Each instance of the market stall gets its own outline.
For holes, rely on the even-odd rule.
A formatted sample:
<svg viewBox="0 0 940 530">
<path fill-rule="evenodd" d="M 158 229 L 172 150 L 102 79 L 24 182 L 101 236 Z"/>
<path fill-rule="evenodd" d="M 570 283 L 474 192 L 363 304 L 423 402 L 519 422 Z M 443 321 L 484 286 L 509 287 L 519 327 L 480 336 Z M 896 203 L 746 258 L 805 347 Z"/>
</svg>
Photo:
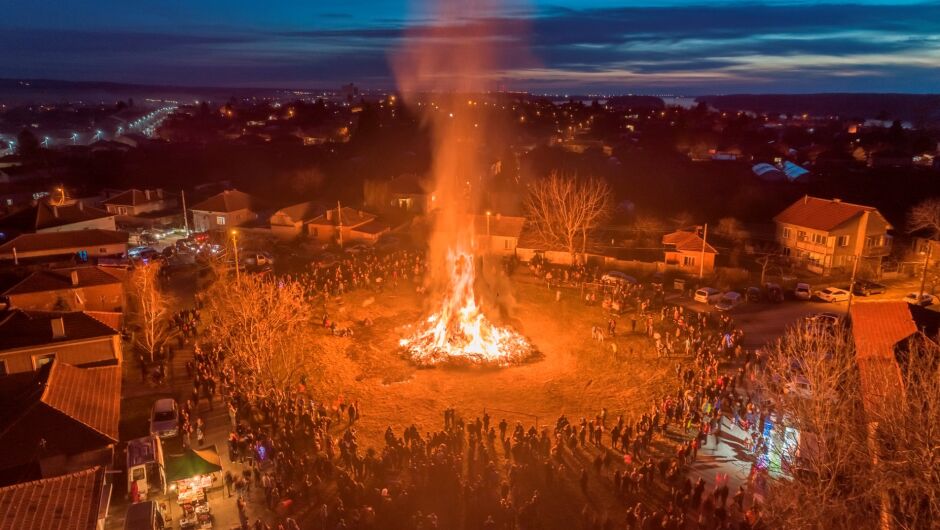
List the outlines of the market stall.
<svg viewBox="0 0 940 530">
<path fill-rule="evenodd" d="M 180 529 L 212 529 L 212 517 L 208 499 L 208 491 L 215 486 L 221 484 L 221 462 L 216 447 L 213 445 L 199 450 L 187 449 L 181 455 L 169 455 L 166 460 L 166 477 L 171 489 L 176 492 L 177 502 L 181 510 Z"/>
</svg>

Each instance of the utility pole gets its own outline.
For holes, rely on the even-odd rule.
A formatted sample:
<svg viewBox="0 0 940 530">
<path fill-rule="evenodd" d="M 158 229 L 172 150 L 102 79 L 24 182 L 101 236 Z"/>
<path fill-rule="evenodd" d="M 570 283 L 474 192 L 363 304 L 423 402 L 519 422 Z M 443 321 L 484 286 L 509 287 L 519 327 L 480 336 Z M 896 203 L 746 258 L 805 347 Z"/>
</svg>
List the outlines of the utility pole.
<svg viewBox="0 0 940 530">
<path fill-rule="evenodd" d="M 703 279 L 704 269 L 705 254 L 707 243 L 706 244 L 707 234 L 707 223 L 705 223 L 703 230 L 703 237 L 702 235 L 703 242 L 700 260 L 700 266 L 699 279 Z"/>
<path fill-rule="evenodd" d="M 188 219 L 186 203 L 185 195 L 185 191 L 181 189 L 182 208 L 183 212 L 184 224 L 184 229 L 188 237 L 189 234 Z"/>
<path fill-rule="evenodd" d="M 344 247 L 343 246 L 342 222 L 341 213 L 341 205 L 339 199 L 337 202 L 337 220 L 338 240 L 340 248 Z"/>
<path fill-rule="evenodd" d="M 236 281 L 240 286 L 240 276 L 239 259 L 238 250 L 237 231 L 233 229 L 231 232 L 233 242 L 235 263 Z"/>
<path fill-rule="evenodd" d="M 924 262 L 919 292 L 918 303 L 923 299 L 928 268 L 932 250 L 932 246 L 933 240 L 927 240 L 927 249 Z"/>
<path fill-rule="evenodd" d="M 860 255 L 856 255 L 854 261 L 852 273 L 849 286 L 849 295 L 847 307 L 846 311 L 847 315 L 851 308 L 854 295 L 854 288 L 858 266 L 860 259 Z"/>
</svg>

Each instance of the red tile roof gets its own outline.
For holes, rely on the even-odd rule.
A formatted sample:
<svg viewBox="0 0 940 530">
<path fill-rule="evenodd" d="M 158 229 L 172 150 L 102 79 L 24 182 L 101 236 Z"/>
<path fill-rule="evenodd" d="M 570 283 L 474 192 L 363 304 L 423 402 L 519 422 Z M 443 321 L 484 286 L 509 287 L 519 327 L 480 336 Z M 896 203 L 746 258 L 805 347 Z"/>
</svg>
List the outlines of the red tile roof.
<svg viewBox="0 0 940 530">
<path fill-rule="evenodd" d="M 836 199 L 830 200 L 807 196 L 804 196 L 773 218 L 776 222 L 794 225 L 822 231 L 830 231 L 867 211 L 877 213 L 877 209 L 867 206 L 843 202 Z"/>
<path fill-rule="evenodd" d="M 856 302 L 850 310 L 852 323 L 853 337 L 856 347 L 856 355 L 860 358 L 894 359 L 894 346 L 899 342 L 909 337 L 918 331 L 907 303 L 902 301 L 880 301 L 876 302 Z"/>
<path fill-rule="evenodd" d="M 850 310 L 853 338 L 855 344 L 863 404 L 866 411 L 875 417 L 883 417 L 884 408 L 900 401 L 903 397 L 904 389 L 900 367 L 895 356 L 895 345 L 917 333 L 917 327 L 912 317 L 908 304 L 902 301 L 856 302 Z"/>
<path fill-rule="evenodd" d="M 704 242 L 702 238 L 693 232 L 685 231 L 680 230 L 663 236 L 662 241 L 663 245 L 674 245 L 678 251 L 687 252 L 702 252 Z M 717 254 L 716 249 L 709 244 L 705 243 L 705 252 Z"/>
<path fill-rule="evenodd" d="M 3 293 L 4 296 L 41 292 L 81 288 L 122 283 L 123 281 L 106 269 L 95 266 L 87 266 L 53 270 L 43 270 L 35 271 L 23 280 Z M 73 271 L 77 276 L 78 284 L 73 284 L 72 277 Z"/>
<path fill-rule="evenodd" d="M 56 232 L 23 234 L 0 246 L 0 254 L 11 254 L 14 248 L 19 252 L 46 251 L 60 249 L 70 249 L 80 247 L 86 247 L 93 248 L 102 245 L 109 245 L 123 243 L 127 243 L 128 239 L 127 232 L 100 229 L 79 230 Z"/>
<path fill-rule="evenodd" d="M 79 368 L 65 363 L 55 362 L 49 374 L 41 399 L 44 404 L 57 410 L 116 441 L 119 439 L 118 426 L 120 418 L 121 378 L 121 369 L 119 365 L 88 368 Z"/>
<path fill-rule="evenodd" d="M 109 338 L 120 333 L 96 319 L 82 312 L 52 312 L 13 310 L 0 313 L 0 351 L 80 340 L 96 338 Z M 52 320 L 62 318 L 64 329 L 64 336 L 56 338 L 52 332 Z"/>
<path fill-rule="evenodd" d="M 104 488 L 104 467 L 96 467 L 89 469 L 57 477 L 28 482 L 0 488 L 0 530 L 95 530 Z"/>
<path fill-rule="evenodd" d="M 34 232 L 40 230 L 103 218 L 112 216 L 107 211 L 84 206 L 80 201 L 71 201 L 61 205 L 54 205 L 48 200 L 41 200 L 36 205 L 0 218 L 0 226 L 7 230 L 26 232 Z"/>
<path fill-rule="evenodd" d="M 309 224 L 323 226 L 337 226 L 341 220 L 343 227 L 353 227 L 370 222 L 376 219 L 376 215 L 349 207 L 342 207 L 341 212 L 341 216 L 337 214 L 338 210 L 335 208 L 328 210 L 323 214 L 311 220 Z"/>
<path fill-rule="evenodd" d="M 246 209 L 253 211 L 259 210 L 262 206 L 262 201 L 255 197 L 246 193 L 234 189 L 232 190 L 226 190 L 207 199 L 191 207 L 190 209 L 196 211 L 218 212 L 223 213 L 236 211 Z"/>
<path fill-rule="evenodd" d="M 148 190 L 144 191 L 137 189 L 130 189 L 102 202 L 107 205 L 128 206 L 136 206 L 168 199 L 168 195 L 161 190 Z M 150 198 L 147 197 L 147 191 L 150 191 Z"/>
</svg>

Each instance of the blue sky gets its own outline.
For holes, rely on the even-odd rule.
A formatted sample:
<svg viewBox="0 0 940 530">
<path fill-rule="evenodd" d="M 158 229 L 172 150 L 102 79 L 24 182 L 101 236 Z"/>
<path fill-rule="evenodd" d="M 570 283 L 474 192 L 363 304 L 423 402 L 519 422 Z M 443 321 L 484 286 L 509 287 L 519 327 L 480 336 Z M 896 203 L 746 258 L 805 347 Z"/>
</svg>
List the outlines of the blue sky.
<svg viewBox="0 0 940 530">
<path fill-rule="evenodd" d="M 588 0 L 577 2 L 504 0 L 462 0 L 488 5 L 447 24 L 455 40 L 471 34 L 496 57 L 486 80 L 487 86 L 552 92 L 683 93 L 855 91 L 940 92 L 940 1 L 752 1 L 650 0 L 639 2 Z M 363 86 L 390 87 L 395 83 L 389 62 L 400 48 L 440 23 L 434 21 L 427 3 L 398 0 L 356 0 L 344 2 L 269 0 L 156 0 L 143 2 L 122 0 L 6 0 L 0 20 L 0 77 L 19 77 L 193 85 L 242 86 L 330 87 L 352 80 Z"/>
</svg>

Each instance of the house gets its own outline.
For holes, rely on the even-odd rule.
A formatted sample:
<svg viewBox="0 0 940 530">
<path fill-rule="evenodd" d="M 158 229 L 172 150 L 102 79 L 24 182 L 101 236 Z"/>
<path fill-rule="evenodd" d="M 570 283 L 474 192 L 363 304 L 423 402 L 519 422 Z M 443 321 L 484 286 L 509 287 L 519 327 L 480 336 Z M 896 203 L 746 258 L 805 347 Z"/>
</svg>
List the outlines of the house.
<svg viewBox="0 0 940 530">
<path fill-rule="evenodd" d="M 775 237 L 784 254 L 796 262 L 806 266 L 808 270 L 821 274 L 828 274 L 834 270 L 852 270 L 858 257 L 859 265 L 879 272 L 882 258 L 890 253 L 892 238 L 887 232 L 893 228 L 883 216 L 873 207 L 848 203 L 837 199 L 826 199 L 804 196 L 773 218 L 776 225 Z"/>
<path fill-rule="evenodd" d="M 128 233 L 119 231 L 98 229 L 90 229 L 64 232 L 59 232 L 23 234 L 5 243 L 0 246 L 0 260 L 16 260 L 32 258 L 75 257 L 82 261 L 94 258 L 123 255 L 127 252 Z"/>
<path fill-rule="evenodd" d="M 108 510 L 111 489 L 106 480 L 105 468 L 100 466 L 56 477 L 29 481 L 0 488 L 0 526 L 4 529 L 88 530 L 100 530 L 104 525 Z"/>
<path fill-rule="evenodd" d="M 705 242 L 697 233 L 679 230 L 662 236 L 665 256 L 665 263 L 687 273 L 694 274 L 709 274 L 714 272 L 715 258 L 718 253 L 716 249 Z"/>
<path fill-rule="evenodd" d="M 12 308 L 45 311 L 85 311 L 122 312 L 124 305 L 124 269 L 110 268 L 95 266 L 85 266 L 54 270 L 37 270 L 1 294 Z"/>
<path fill-rule="evenodd" d="M 435 207 L 436 197 L 429 189 L 429 185 L 414 174 L 406 174 L 391 180 L 388 184 L 388 189 L 391 206 L 407 212 L 420 213 L 428 213 Z"/>
<path fill-rule="evenodd" d="M 107 199 L 102 203 L 110 214 L 117 216 L 117 222 L 122 222 L 146 213 L 159 212 L 177 208 L 178 204 L 176 196 L 167 194 L 160 188 L 153 190 L 147 189 L 143 190 L 131 189 L 118 194 Z"/>
<path fill-rule="evenodd" d="M 35 373 L 17 374 L 0 378 L 0 444 L 4 449 L 0 454 L 0 480 L 5 484 L 31 479 L 52 477 L 98 465 L 109 466 L 113 460 L 113 450 L 119 439 L 119 428 L 121 405 L 121 366 L 107 366 L 81 368 L 57 360 Z"/>
<path fill-rule="evenodd" d="M 524 217 L 503 216 L 499 214 L 471 215 L 469 221 L 473 225 L 475 249 L 481 251 L 492 254 L 504 256 L 514 256 L 526 221 Z"/>
<path fill-rule="evenodd" d="M 231 227 L 236 227 L 252 221 L 258 218 L 259 211 L 264 207 L 261 200 L 253 196 L 235 189 L 223 191 L 195 205 L 191 209 L 193 220 L 193 229 L 197 232 L 203 232 L 219 230 L 225 230 Z"/>
<path fill-rule="evenodd" d="M 56 200 L 47 197 L 39 200 L 33 205 L 10 214 L 0 219 L 0 231 L 8 238 L 20 234 L 57 232 L 90 229 L 115 230 L 115 216 L 103 210 L 86 206 L 84 202 L 72 199 Z"/>
<path fill-rule="evenodd" d="M 50 312 L 13 309 L 0 313 L 0 375 L 34 371 L 55 360 L 77 366 L 121 362 L 122 356 L 121 333 L 85 312 Z"/>
<path fill-rule="evenodd" d="M 323 208 L 313 201 L 309 201 L 282 208 L 275 212 L 270 218 L 270 223 L 272 234 L 282 240 L 290 240 L 302 236 L 307 235 L 307 224 L 323 213 Z"/>
<path fill-rule="evenodd" d="M 376 215 L 349 207 L 338 207 L 326 211 L 309 222 L 307 228 L 308 235 L 312 238 L 325 242 L 333 242 L 344 244 L 354 241 L 363 241 L 374 242 L 390 230 L 388 226 L 378 221 Z"/>
</svg>

